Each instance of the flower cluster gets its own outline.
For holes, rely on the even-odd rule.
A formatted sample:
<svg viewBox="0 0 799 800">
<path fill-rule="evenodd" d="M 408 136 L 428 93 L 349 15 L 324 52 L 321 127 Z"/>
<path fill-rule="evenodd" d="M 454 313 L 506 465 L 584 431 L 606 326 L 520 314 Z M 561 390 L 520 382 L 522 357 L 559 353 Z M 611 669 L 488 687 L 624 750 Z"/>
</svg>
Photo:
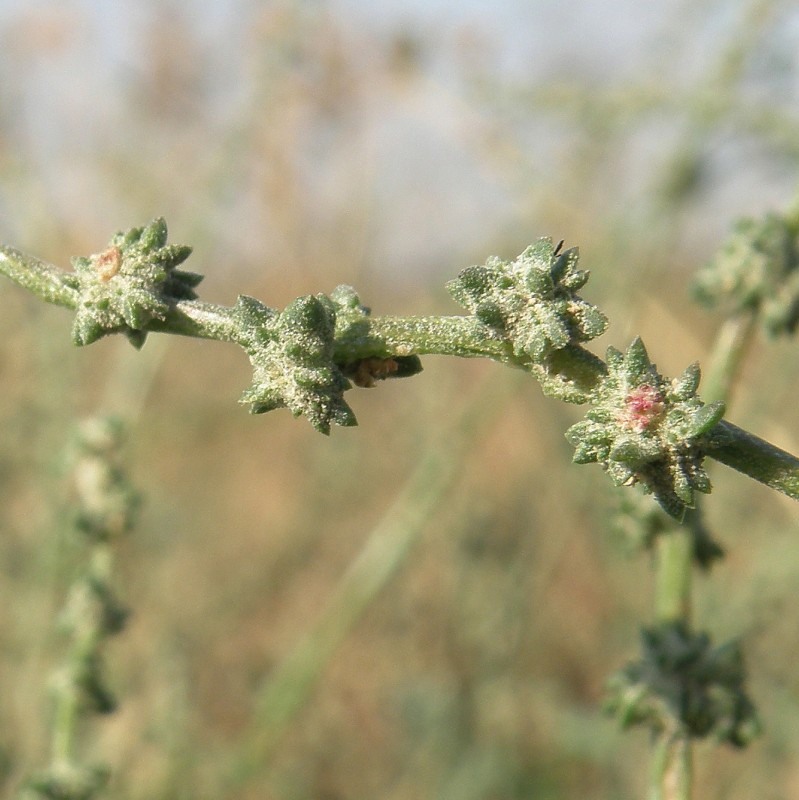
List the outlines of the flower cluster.
<svg viewBox="0 0 799 800">
<path fill-rule="evenodd" d="M 610 347 L 607 354 L 608 374 L 598 388 L 584 420 L 572 426 L 566 433 L 567 440 L 575 447 L 574 462 L 579 463 L 600 462 L 617 486 L 639 483 L 654 496 L 667 513 L 680 520 L 687 507 L 694 507 L 694 491 L 710 492 L 710 482 L 703 466 L 702 438 L 724 415 L 723 403 L 703 404 L 696 394 L 701 372 L 697 364 L 689 366 L 679 378 L 669 382 L 659 374 L 640 339 L 636 339 L 624 354 Z"/>
<path fill-rule="evenodd" d="M 483 266 L 473 266 L 462 271 L 457 279 L 448 283 L 447 288 L 456 301 L 473 314 L 499 338 L 506 340 L 511 346 L 515 355 L 540 364 L 554 351 L 561 350 L 572 344 L 588 341 L 602 334 L 607 328 L 608 320 L 599 309 L 575 294 L 588 280 L 589 272 L 577 269 L 579 255 L 576 248 L 561 252 L 546 237 L 531 245 L 512 263 L 493 257 Z"/>
<path fill-rule="evenodd" d="M 184 245 L 167 244 L 167 224 L 161 217 L 142 228 L 136 228 L 116 234 L 103 252 L 87 257 L 73 257 L 74 274 L 69 277 L 73 287 L 80 293 L 72 335 L 76 345 L 86 345 L 110 333 L 123 333 L 138 348 L 144 343 L 148 325 L 154 320 L 164 320 L 171 305 L 178 300 L 196 299 L 193 289 L 202 281 L 202 276 L 175 269 L 191 254 L 191 247 Z"/>
<path fill-rule="evenodd" d="M 694 282 L 694 291 L 698 300 L 708 306 L 721 305 L 734 313 L 748 309 L 758 311 L 760 319 L 767 333 L 772 336 L 793 333 L 799 324 L 799 233 L 796 222 L 782 216 L 771 214 L 760 220 L 745 219 L 737 223 L 732 236 L 711 263 L 698 272 Z"/>
<path fill-rule="evenodd" d="M 641 724 L 647 725 L 655 732 L 670 731 L 697 738 L 710 736 L 738 747 L 746 746 L 759 732 L 760 726 L 752 703 L 744 689 L 745 673 L 741 649 L 735 641 L 714 648 L 706 634 L 693 634 L 679 623 L 668 623 L 653 629 L 645 629 L 642 633 L 642 659 L 629 664 L 610 679 L 608 686 L 609 694 L 605 706 L 606 710 L 617 715 L 624 727 Z"/>
<path fill-rule="evenodd" d="M 250 403 L 252 413 L 262 413 L 285 406 L 296 416 L 305 415 L 316 430 L 328 434 L 332 423 L 344 426 L 356 425 L 354 414 L 343 398 L 344 391 L 350 388 L 350 383 L 333 360 L 336 306 L 328 296 L 320 295 L 297 298 L 283 312 L 279 312 L 250 297 L 240 296 L 234 309 L 245 335 L 242 344 L 250 359 L 254 370 L 253 384 L 241 395 L 241 402 Z"/>
</svg>

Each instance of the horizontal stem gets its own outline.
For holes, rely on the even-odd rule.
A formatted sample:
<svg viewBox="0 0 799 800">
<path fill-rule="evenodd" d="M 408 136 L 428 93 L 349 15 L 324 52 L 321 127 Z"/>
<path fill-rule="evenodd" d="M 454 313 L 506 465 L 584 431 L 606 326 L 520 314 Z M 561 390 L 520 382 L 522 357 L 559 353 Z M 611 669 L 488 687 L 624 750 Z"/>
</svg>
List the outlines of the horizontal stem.
<svg viewBox="0 0 799 800">
<path fill-rule="evenodd" d="M 553 375 L 585 392 L 590 392 L 607 370 L 603 361 L 580 346 L 573 345 L 555 352 L 550 358 L 547 370 L 514 353 L 509 343 L 492 335 L 472 316 L 430 316 L 426 317 L 385 317 L 363 318 L 336 331 L 333 359 L 339 365 L 367 358 L 382 358 L 436 354 L 470 358 L 480 357 L 528 370 L 544 381 Z M 705 449 L 707 455 L 795 499 L 799 499 L 799 459 L 723 420 L 710 435 Z M 75 309 L 80 299 L 74 277 L 45 262 L 10 247 L 0 245 L 0 272 L 47 302 Z M 208 339 L 241 342 L 242 336 L 234 308 L 192 300 L 175 302 L 163 320 L 151 320 L 148 330 Z"/>
<path fill-rule="evenodd" d="M 197 338 L 238 342 L 242 339 L 239 334 L 240 324 L 236 319 L 233 308 L 226 306 L 194 300 L 176 302 L 169 310 L 163 320 L 153 319 L 147 325 L 148 331 L 160 332 Z"/>
<path fill-rule="evenodd" d="M 607 371 L 604 361 L 576 343 L 552 352 L 545 364 L 536 363 L 529 356 L 516 353 L 511 343 L 495 335 L 473 316 L 386 317 L 364 318 L 336 332 L 334 362 L 342 364 L 365 358 L 381 358 L 432 355 L 445 355 L 466 358 L 486 358 L 530 372 L 541 382 L 545 393 L 572 402 L 581 403 L 586 401 Z"/>
<path fill-rule="evenodd" d="M 722 419 L 710 434 L 704 449 L 707 455 L 724 464 L 794 499 L 799 500 L 799 459 L 787 452 Z"/>
<path fill-rule="evenodd" d="M 385 316 L 364 318 L 337 332 L 334 359 L 357 360 L 362 358 L 436 354 L 463 357 L 483 357 L 506 363 L 522 364 L 506 341 L 487 335 L 486 328 L 472 316 L 442 316 L 396 317 Z"/>
<path fill-rule="evenodd" d="M 0 274 L 4 274 L 20 286 L 29 290 L 47 302 L 74 309 L 78 305 L 79 293 L 70 283 L 66 273 L 54 266 L 10 247 L 0 245 Z"/>
</svg>

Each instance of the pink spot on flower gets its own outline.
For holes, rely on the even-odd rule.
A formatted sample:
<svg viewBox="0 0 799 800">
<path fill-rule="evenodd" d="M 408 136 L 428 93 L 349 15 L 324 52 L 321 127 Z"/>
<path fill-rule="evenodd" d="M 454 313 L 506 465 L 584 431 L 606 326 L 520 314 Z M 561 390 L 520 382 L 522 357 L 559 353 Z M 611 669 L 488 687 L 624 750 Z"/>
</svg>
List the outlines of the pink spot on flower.
<svg viewBox="0 0 799 800">
<path fill-rule="evenodd" d="M 659 390 L 649 384 L 644 384 L 631 391 L 625 398 L 625 405 L 619 420 L 621 424 L 636 432 L 641 433 L 648 429 L 651 425 L 659 420 L 665 409 L 664 397 Z"/>
</svg>

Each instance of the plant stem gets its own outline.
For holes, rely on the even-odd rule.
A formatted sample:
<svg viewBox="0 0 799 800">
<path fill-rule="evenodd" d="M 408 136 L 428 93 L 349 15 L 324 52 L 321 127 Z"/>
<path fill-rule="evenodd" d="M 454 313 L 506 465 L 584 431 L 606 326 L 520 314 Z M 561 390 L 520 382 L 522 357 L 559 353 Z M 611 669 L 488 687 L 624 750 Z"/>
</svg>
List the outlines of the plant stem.
<svg viewBox="0 0 799 800">
<path fill-rule="evenodd" d="M 655 612 L 656 625 L 675 623 L 690 626 L 694 544 L 692 528 L 687 525 L 674 526 L 656 539 Z M 663 731 L 656 735 L 653 745 L 650 800 L 690 800 L 692 775 L 691 776 L 692 744 L 688 735 L 680 731 Z"/>
<path fill-rule="evenodd" d="M 436 354 L 463 357 L 482 357 L 530 371 L 543 382 L 547 379 L 543 369 L 516 355 L 507 343 L 494 337 L 472 316 L 432 316 L 428 317 L 368 317 L 337 332 L 334 347 L 334 362 L 344 364 L 369 357 L 381 358 Z M 707 455 L 795 499 L 799 499 L 799 459 L 723 420 L 710 436 L 706 449 Z M 162 320 L 151 320 L 148 330 L 201 338 L 242 343 L 234 308 L 193 300 L 175 302 Z M 79 296 L 68 274 L 51 265 L 6 246 L 0 245 L 0 273 L 48 302 L 74 309 L 78 306 Z M 574 386 L 577 395 L 589 393 L 607 371 L 604 362 L 584 348 L 571 345 L 551 355 L 548 372 Z M 731 327 L 726 337 L 721 335 L 718 347 L 725 356 L 719 359 L 720 366 L 710 370 L 710 394 L 717 396 L 727 389 L 743 350 L 743 340 L 748 328 L 738 331 Z"/>
<path fill-rule="evenodd" d="M 22 287 L 27 289 L 45 301 L 51 303 L 75 309 L 79 300 L 79 292 L 66 281 L 66 273 L 52 265 L 7 246 L 0 246 L 0 272 Z"/>
<path fill-rule="evenodd" d="M 656 559 L 655 617 L 657 624 L 678 623 L 687 629 L 691 626 L 694 541 L 694 527 L 687 518 L 682 526 L 673 528 L 656 540 Z M 690 736 L 680 730 L 661 732 L 655 739 L 651 778 L 651 800 L 690 800 L 692 785 L 692 742 Z M 747 313 L 728 319 L 718 331 L 703 392 L 706 401 L 728 401 L 733 383 L 753 334 L 755 319 L 753 314 Z M 716 429 L 728 424 L 722 421 Z M 759 447 L 752 442 L 755 452 Z M 688 514 L 698 513 L 689 509 Z M 728 457 L 722 449 L 722 457 Z"/>
<path fill-rule="evenodd" d="M 664 733 L 656 741 L 653 758 L 652 780 L 649 800 L 690 800 L 691 794 L 692 772 L 692 750 L 690 741 L 683 736 Z"/>
<path fill-rule="evenodd" d="M 688 524 L 674 529 L 657 538 L 657 565 L 655 591 L 655 618 L 658 623 L 679 622 L 690 623 L 691 613 L 691 590 L 693 543 L 693 533 Z"/>
<path fill-rule="evenodd" d="M 708 456 L 794 499 L 799 500 L 799 458 L 792 455 L 726 421 L 722 420 L 711 432 L 705 449 Z"/>
<path fill-rule="evenodd" d="M 756 320 L 755 315 L 748 311 L 725 320 L 718 332 L 710 360 L 710 366 L 703 376 L 702 385 L 702 396 L 705 402 L 726 401 L 730 395 L 731 388 L 737 376 L 748 346 L 751 342 Z"/>
</svg>

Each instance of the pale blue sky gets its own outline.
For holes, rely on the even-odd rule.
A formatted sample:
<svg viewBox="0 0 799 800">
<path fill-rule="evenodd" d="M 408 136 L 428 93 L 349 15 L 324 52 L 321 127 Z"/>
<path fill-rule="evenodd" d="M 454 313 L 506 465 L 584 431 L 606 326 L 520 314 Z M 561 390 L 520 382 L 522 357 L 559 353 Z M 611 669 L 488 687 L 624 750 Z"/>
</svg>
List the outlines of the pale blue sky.
<svg viewBox="0 0 799 800">
<path fill-rule="evenodd" d="M 325 10 L 356 42 L 371 38 L 379 43 L 404 30 L 422 40 L 429 81 L 409 94 L 371 98 L 364 108 L 363 160 L 326 162 L 311 189 L 322 200 L 337 191 L 337 182 L 368 165 L 375 186 L 368 190 L 373 209 L 368 233 L 372 259 L 389 264 L 435 264 L 489 244 L 527 212 L 531 233 L 538 224 L 514 175 L 487 172 L 468 139 L 472 125 L 495 123 L 463 87 L 463 60 L 472 57 L 510 91 L 570 83 L 589 96 L 649 83 L 669 91 L 689 85 L 711 67 L 748 5 L 742 2 L 606 0 L 411 0 L 375 3 L 364 0 L 332 0 L 328 3 L 296 3 L 294 7 Z M 196 124 L 207 154 L 231 136 L 229 121 L 244 117 L 253 101 L 252 53 L 239 46 L 254 15 L 287 5 L 229 0 L 172 4 L 183 15 L 171 30 L 154 30 L 153 10 L 170 4 L 105 0 L 0 0 L 0 29 L 6 48 L 0 63 L 0 97 L 5 113 L 8 150 L 18 177 L 27 175 L 44 213 L 70 226 L 79 215 L 102 227 L 126 223 L 125 200 L 80 170 L 96 156 L 114 157 L 113 139 L 138 136 L 145 152 L 156 132 L 180 153 L 180 108 L 161 132 L 124 128 L 136 111 L 128 88 L 150 69 L 154 46 L 180 48 L 183 25 L 189 24 L 203 57 L 197 71 L 204 108 L 187 107 L 186 128 Z M 795 178 L 795 165 L 762 165 L 758 146 L 742 146 L 729 130 L 714 141 L 707 162 L 723 178 L 703 200 L 705 212 L 719 220 L 784 201 Z M 799 11 L 781 14 L 746 88 L 765 109 L 770 101 L 790 113 L 797 100 L 797 48 Z M 586 146 L 567 138 L 556 114 L 540 114 L 501 106 L 533 181 L 553 180 L 570 147 Z M 612 194 L 601 205 L 601 213 L 624 214 L 624 203 L 635 203 L 635 179 L 644 187 L 679 124 L 667 118 L 647 123 L 626 154 L 625 174 L 610 174 Z M 247 203 L 247 185 L 230 185 L 230 214 L 268 232 L 264 209 Z M 172 215 L 190 202 L 156 190 L 151 204 Z M 17 185 L 11 198 L 0 197 L 0 219 L 15 233 Z M 355 67 L 368 72 L 374 53 L 351 53 Z M 264 248 L 257 229 L 250 238 L 255 251 Z M 85 206 L 86 195 L 98 198 L 90 209 Z M 209 169 L 202 157 L 191 166 Z M 28 48 L 26 36 L 40 46 Z"/>
</svg>

